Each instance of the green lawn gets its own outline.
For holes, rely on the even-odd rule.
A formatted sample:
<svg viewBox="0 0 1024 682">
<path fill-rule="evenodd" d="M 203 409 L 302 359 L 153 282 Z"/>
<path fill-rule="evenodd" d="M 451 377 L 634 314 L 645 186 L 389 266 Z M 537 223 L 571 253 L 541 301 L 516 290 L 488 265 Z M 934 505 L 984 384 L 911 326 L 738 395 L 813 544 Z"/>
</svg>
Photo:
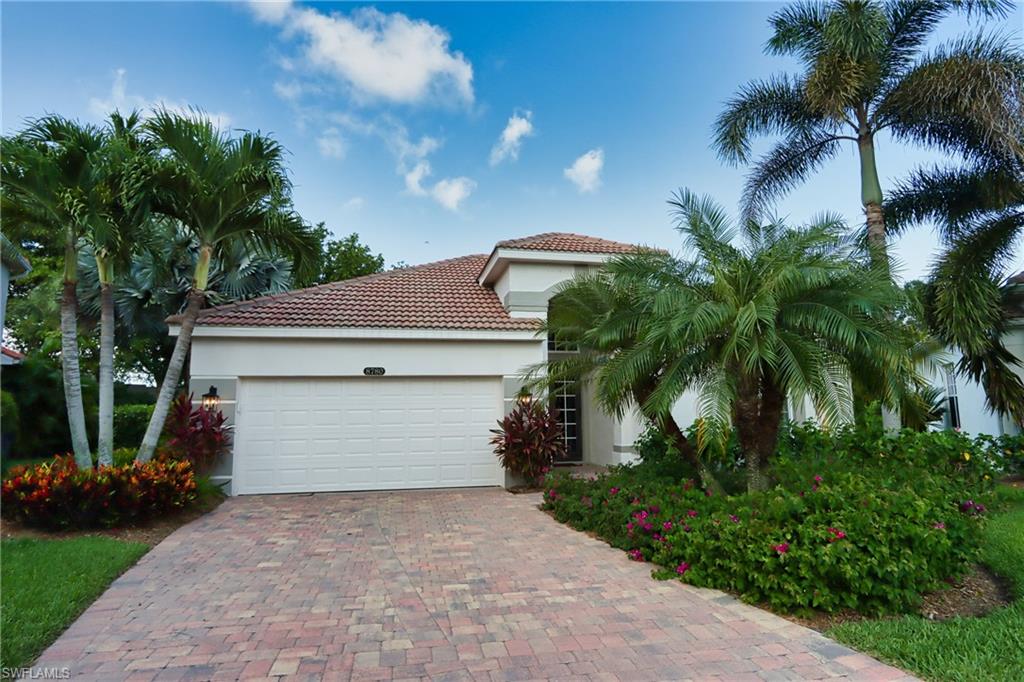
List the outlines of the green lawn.
<svg viewBox="0 0 1024 682">
<path fill-rule="evenodd" d="M 1017 506 L 1014 510 L 995 516 L 986 527 L 983 561 L 997 573 L 1013 581 L 1016 600 L 1012 605 L 980 618 L 953 619 L 945 622 L 931 622 L 913 615 L 898 619 L 844 624 L 832 629 L 826 634 L 852 647 L 873 654 L 886 661 L 931 680 L 977 682 L 983 680 L 1020 681 L 1024 672 L 1024 506 Z"/>
<path fill-rule="evenodd" d="M 0 668 L 27 666 L 74 621 L 77 616 L 103 592 L 110 583 L 148 551 L 149 547 L 142 543 L 123 541 L 105 537 L 88 536 L 69 539 L 47 539 L 19 538 L 3 540 L 0 544 Z"/>
</svg>

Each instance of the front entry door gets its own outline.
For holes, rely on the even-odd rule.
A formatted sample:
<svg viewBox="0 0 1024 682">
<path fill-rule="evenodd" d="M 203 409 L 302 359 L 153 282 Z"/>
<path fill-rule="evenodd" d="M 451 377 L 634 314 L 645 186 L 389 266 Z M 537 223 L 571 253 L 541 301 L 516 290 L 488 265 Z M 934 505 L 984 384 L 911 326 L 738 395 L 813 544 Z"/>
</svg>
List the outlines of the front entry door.
<svg viewBox="0 0 1024 682">
<path fill-rule="evenodd" d="M 563 441 L 566 454 L 562 461 L 569 462 L 582 462 L 580 418 L 580 394 L 575 391 L 572 382 L 559 382 L 551 398 L 551 405 L 556 414 L 561 427 Z"/>
</svg>

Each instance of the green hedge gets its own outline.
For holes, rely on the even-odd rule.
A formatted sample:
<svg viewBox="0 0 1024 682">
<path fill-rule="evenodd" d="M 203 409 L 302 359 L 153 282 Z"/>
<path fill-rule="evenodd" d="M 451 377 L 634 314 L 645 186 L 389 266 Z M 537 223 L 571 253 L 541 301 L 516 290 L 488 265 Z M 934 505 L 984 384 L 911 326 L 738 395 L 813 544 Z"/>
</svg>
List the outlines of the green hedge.
<svg viewBox="0 0 1024 682">
<path fill-rule="evenodd" d="M 633 559 L 655 563 L 655 576 L 733 592 L 747 600 L 790 612 L 855 610 L 869 614 L 913 611 L 923 594 L 964 573 L 976 557 L 980 531 L 994 482 L 1016 444 L 1007 439 L 971 439 L 958 433 L 904 433 L 894 437 L 851 431 L 827 434 L 815 429 L 797 428 L 786 435 L 772 474 L 778 485 L 764 493 L 711 496 L 672 473 L 666 461 L 655 458 L 635 466 L 617 467 L 592 482 L 560 475 L 547 478 L 544 505 L 558 520 L 595 535 L 628 552 Z"/>
<path fill-rule="evenodd" d="M 114 426 L 115 448 L 138 448 L 141 442 L 153 412 L 154 405 L 148 404 L 130 404 L 114 406 Z"/>
</svg>

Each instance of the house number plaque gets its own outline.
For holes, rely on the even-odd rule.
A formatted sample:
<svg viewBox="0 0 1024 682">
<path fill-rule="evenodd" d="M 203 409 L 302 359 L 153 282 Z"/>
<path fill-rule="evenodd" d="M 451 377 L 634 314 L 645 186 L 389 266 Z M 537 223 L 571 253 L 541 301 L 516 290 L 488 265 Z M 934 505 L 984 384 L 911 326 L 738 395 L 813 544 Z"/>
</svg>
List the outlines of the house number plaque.
<svg viewBox="0 0 1024 682">
<path fill-rule="evenodd" d="M 385 367 L 365 367 L 363 370 L 364 375 L 369 376 L 383 376 L 385 373 Z"/>
</svg>

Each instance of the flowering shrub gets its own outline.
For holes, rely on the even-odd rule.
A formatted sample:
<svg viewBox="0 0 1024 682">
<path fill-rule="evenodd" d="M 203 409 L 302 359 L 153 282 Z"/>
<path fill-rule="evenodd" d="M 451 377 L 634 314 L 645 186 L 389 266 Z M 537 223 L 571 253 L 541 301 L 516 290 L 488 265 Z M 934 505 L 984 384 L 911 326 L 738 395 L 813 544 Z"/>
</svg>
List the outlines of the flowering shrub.
<svg viewBox="0 0 1024 682">
<path fill-rule="evenodd" d="M 180 394 L 172 404 L 165 426 L 166 441 L 160 450 L 161 455 L 169 459 L 190 461 L 197 472 L 207 472 L 213 466 L 217 459 L 226 453 L 230 447 L 231 441 L 226 419 L 221 411 L 202 407 L 193 408 L 191 395 Z"/>
<path fill-rule="evenodd" d="M 985 509 L 977 501 L 952 494 L 933 478 L 923 477 L 913 486 L 886 489 L 874 477 L 855 472 L 806 472 L 800 484 L 761 493 L 710 497 L 691 483 L 646 477 L 638 468 L 623 467 L 593 481 L 556 476 L 547 479 L 544 504 L 558 520 L 597 535 L 628 552 L 631 559 L 655 563 L 655 577 L 682 579 L 691 584 L 732 591 L 747 600 L 790 612 L 856 610 L 868 613 L 905 612 L 918 604 L 921 594 L 964 572 L 974 555 L 976 530 Z"/>
<path fill-rule="evenodd" d="M 29 467 L 17 467 L 11 470 L 0 488 L 0 501 L 4 518 L 20 521 L 28 525 L 52 529 L 108 527 L 138 523 L 184 507 L 196 498 L 196 482 L 192 466 L 188 461 L 153 460 L 147 463 L 85 469 L 78 469 L 71 455 L 55 457 L 52 461 Z"/>
<path fill-rule="evenodd" d="M 555 460 L 565 456 L 560 424 L 554 414 L 543 405 L 535 401 L 517 403 L 516 407 L 498 423 L 500 428 L 490 430 L 495 434 L 491 442 L 503 468 L 514 475 L 521 476 L 531 483 L 537 481 L 548 471 Z"/>
</svg>

